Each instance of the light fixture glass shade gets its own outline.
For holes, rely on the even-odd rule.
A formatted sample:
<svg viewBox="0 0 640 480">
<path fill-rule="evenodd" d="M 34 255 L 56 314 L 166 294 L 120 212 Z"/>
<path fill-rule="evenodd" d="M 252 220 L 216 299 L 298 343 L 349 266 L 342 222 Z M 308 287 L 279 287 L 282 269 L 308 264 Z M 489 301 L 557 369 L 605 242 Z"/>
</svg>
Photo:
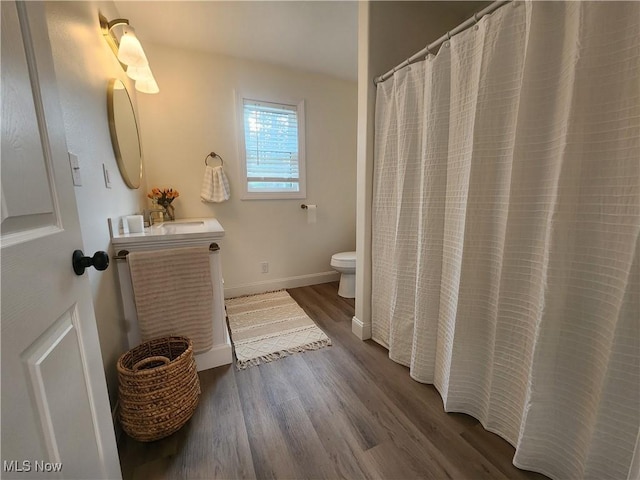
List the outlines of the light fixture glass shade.
<svg viewBox="0 0 640 480">
<path fill-rule="evenodd" d="M 124 29 L 123 35 L 120 39 L 118 54 L 118 60 L 129 66 L 142 67 L 148 64 L 147 58 L 141 45 L 135 34 L 133 27 L 127 25 Z"/>
<path fill-rule="evenodd" d="M 150 77 L 136 81 L 135 86 L 136 90 L 140 91 L 141 93 L 154 94 L 159 92 L 159 88 L 152 74 L 150 74 Z"/>
<path fill-rule="evenodd" d="M 132 66 L 128 66 L 126 72 L 127 76 L 134 80 L 143 80 L 153 78 L 152 73 L 148 64 L 141 67 Z"/>
</svg>

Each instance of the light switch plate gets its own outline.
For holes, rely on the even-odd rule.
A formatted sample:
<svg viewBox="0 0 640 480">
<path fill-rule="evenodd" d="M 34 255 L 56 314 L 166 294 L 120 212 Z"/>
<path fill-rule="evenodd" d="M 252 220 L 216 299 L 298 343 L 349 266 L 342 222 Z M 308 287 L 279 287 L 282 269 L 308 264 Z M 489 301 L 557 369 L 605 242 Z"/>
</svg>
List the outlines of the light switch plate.
<svg viewBox="0 0 640 480">
<path fill-rule="evenodd" d="M 80 171 L 79 159 L 74 153 L 68 152 L 71 169 L 72 177 L 74 186 L 82 186 L 82 181 Z"/>
<path fill-rule="evenodd" d="M 104 163 L 103 164 L 103 171 L 104 175 L 105 187 L 109 189 L 111 188 L 111 183 L 109 171 Z"/>
</svg>

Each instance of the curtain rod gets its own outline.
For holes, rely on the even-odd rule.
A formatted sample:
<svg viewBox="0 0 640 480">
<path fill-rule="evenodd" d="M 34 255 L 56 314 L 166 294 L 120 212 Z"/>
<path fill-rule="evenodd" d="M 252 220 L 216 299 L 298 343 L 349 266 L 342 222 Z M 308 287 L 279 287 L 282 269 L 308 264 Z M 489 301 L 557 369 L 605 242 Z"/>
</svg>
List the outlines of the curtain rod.
<svg viewBox="0 0 640 480">
<path fill-rule="evenodd" d="M 396 71 L 412 63 L 428 54 L 453 36 L 465 30 L 479 21 L 483 16 L 490 14 L 502 6 L 514 0 L 500 0 L 494 2 L 475 14 L 471 17 L 424 48 L 406 60 L 384 74 L 374 79 L 374 84 L 376 85 L 392 76 Z"/>
</svg>

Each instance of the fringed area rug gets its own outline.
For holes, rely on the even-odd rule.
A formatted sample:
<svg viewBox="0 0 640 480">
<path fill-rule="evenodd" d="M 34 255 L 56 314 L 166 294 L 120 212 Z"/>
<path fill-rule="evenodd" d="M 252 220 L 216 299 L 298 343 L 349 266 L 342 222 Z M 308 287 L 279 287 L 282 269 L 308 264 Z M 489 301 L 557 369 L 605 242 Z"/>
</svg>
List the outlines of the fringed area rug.
<svg viewBox="0 0 640 480">
<path fill-rule="evenodd" d="M 279 359 L 294 353 L 317 349 L 331 345 L 331 341 L 286 291 L 282 290 L 268 293 L 241 297 L 226 300 L 227 313 L 232 340 L 235 349 L 237 369 L 242 369 Z"/>
</svg>

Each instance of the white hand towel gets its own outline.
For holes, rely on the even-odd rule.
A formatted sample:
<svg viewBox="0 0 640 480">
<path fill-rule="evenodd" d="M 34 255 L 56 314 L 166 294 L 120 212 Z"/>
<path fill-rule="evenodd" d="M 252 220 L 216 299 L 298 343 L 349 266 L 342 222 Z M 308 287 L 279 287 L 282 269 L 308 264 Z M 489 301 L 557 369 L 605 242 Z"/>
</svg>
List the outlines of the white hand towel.
<svg viewBox="0 0 640 480">
<path fill-rule="evenodd" d="M 230 190 L 228 180 L 223 170 L 222 166 L 206 166 L 201 192 L 201 199 L 203 202 L 218 203 L 228 200 L 230 197 Z"/>
</svg>

